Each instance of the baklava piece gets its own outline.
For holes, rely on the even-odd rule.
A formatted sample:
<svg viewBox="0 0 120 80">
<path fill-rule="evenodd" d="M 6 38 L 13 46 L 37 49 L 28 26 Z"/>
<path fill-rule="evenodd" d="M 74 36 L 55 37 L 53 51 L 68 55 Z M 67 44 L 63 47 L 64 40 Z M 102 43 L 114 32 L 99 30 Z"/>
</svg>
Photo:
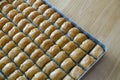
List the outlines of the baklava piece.
<svg viewBox="0 0 120 80">
<path fill-rule="evenodd" d="M 4 16 L 2 15 L 4 14 L 0 13 L 0 19 Z"/>
<path fill-rule="evenodd" d="M 74 61 L 79 62 L 79 60 L 83 58 L 86 53 L 81 49 L 80 48 L 76 48 L 70 55 L 70 56 Z"/>
<path fill-rule="evenodd" d="M 67 72 L 75 65 L 75 64 L 71 58 L 66 58 L 61 64 L 61 68 L 65 69 L 63 70 Z"/>
<path fill-rule="evenodd" d="M 7 33 L 12 29 L 14 25 L 13 24 L 12 22 L 8 22 L 3 26 L 2 30 Z"/>
<path fill-rule="evenodd" d="M 27 58 L 28 60 L 28 56 L 23 52 L 20 52 L 14 59 L 14 61 L 19 67 Z"/>
<path fill-rule="evenodd" d="M 61 25 L 60 31 L 61 30 L 65 33 L 66 33 L 74 26 L 71 24 L 72 23 L 67 21 L 65 22 Z"/>
<path fill-rule="evenodd" d="M 15 43 L 12 41 L 10 41 L 6 44 L 5 45 L 2 49 L 5 53 L 8 53 L 11 49 L 15 47 Z"/>
<path fill-rule="evenodd" d="M 48 75 L 57 68 L 58 68 L 57 64 L 55 62 L 51 61 L 48 63 L 47 63 L 43 69 L 44 72 Z"/>
<path fill-rule="evenodd" d="M 51 24 L 48 20 L 44 20 L 41 24 L 40 22 L 39 28 L 43 31 L 45 31 L 47 27 L 48 28 Z"/>
<path fill-rule="evenodd" d="M 43 15 L 47 18 L 49 18 L 54 12 L 55 11 L 51 8 L 48 8 L 44 13 Z"/>
<path fill-rule="evenodd" d="M 66 55 L 65 51 L 60 51 L 54 58 L 55 61 L 59 64 L 61 64 L 67 57 L 67 53 Z"/>
<path fill-rule="evenodd" d="M 4 57 L 4 52 L 0 50 L 0 59 Z"/>
<path fill-rule="evenodd" d="M 28 16 L 28 18 L 32 21 L 40 14 L 36 11 L 31 12 Z"/>
<path fill-rule="evenodd" d="M 30 13 L 34 11 L 35 10 L 31 7 L 28 7 L 26 8 L 22 11 L 23 15 L 27 17 Z"/>
<path fill-rule="evenodd" d="M 42 72 L 40 72 L 36 73 L 33 77 L 32 80 L 46 80 L 47 78 L 46 74 Z"/>
<path fill-rule="evenodd" d="M 8 33 L 8 34 L 12 39 L 13 36 L 19 32 L 21 31 L 16 27 L 14 26 Z"/>
<path fill-rule="evenodd" d="M 66 44 L 65 45 L 62 49 L 69 54 L 76 48 L 77 48 L 76 44 L 72 41 L 70 41 Z"/>
<path fill-rule="evenodd" d="M 29 23 L 25 25 L 23 29 L 23 32 L 26 34 L 28 34 L 31 30 L 35 28 L 35 26 L 30 23 Z"/>
<path fill-rule="evenodd" d="M 16 7 L 22 3 L 23 3 L 23 0 L 14 0 L 12 4 L 12 6 L 13 4 L 15 8 Z"/>
<path fill-rule="evenodd" d="M 18 70 L 16 70 L 11 74 L 9 75 L 8 80 L 15 80 L 20 76 L 23 74 Z"/>
<path fill-rule="evenodd" d="M 61 36 L 63 37 L 59 37 L 61 38 L 57 40 L 56 43 L 60 48 L 61 48 L 71 40 L 67 37 L 65 36 Z"/>
<path fill-rule="evenodd" d="M 59 28 L 60 28 L 62 24 L 66 21 L 64 17 L 63 19 L 62 16 L 60 19 L 59 17 L 55 23 L 56 27 Z"/>
<path fill-rule="evenodd" d="M 74 27 L 70 29 L 67 34 L 68 34 L 69 37 L 73 39 L 80 31 L 80 30 Z"/>
<path fill-rule="evenodd" d="M 12 39 L 14 40 L 12 41 L 16 41 L 14 42 L 19 43 L 20 40 L 25 37 L 24 33 L 20 32 L 18 32 L 18 33 L 14 35 Z"/>
<path fill-rule="evenodd" d="M 0 32 L 0 38 L 2 38 L 5 34 L 1 29 Z"/>
<path fill-rule="evenodd" d="M 25 18 L 22 13 L 19 13 L 15 15 L 13 19 L 13 22 L 16 24 L 18 24 L 20 21 L 21 20 Z"/>
<path fill-rule="evenodd" d="M 33 5 L 33 3 L 37 0 L 26 0 L 29 5 Z"/>
<path fill-rule="evenodd" d="M 37 8 L 43 4 L 43 1 L 41 0 L 37 0 L 33 3 L 32 7 L 35 9 L 39 9 Z"/>
<path fill-rule="evenodd" d="M 94 49 L 89 53 L 96 58 L 100 58 L 98 57 L 104 52 L 103 48 L 99 45 L 96 45 Z"/>
<path fill-rule="evenodd" d="M 80 78 L 80 77 L 84 72 L 84 71 L 81 67 L 77 66 L 76 66 L 71 70 L 70 75 L 76 80 Z"/>
<path fill-rule="evenodd" d="M 37 26 L 39 26 L 41 22 L 42 22 L 46 19 L 42 16 L 44 15 L 40 15 L 36 16 L 33 20 L 33 23 Z"/>
<path fill-rule="evenodd" d="M 82 43 L 80 46 L 81 48 L 87 52 L 88 52 L 95 46 L 95 42 L 91 41 L 93 40 L 88 39 L 83 42 Z"/>
<path fill-rule="evenodd" d="M 12 20 L 13 20 L 13 19 L 15 16 L 16 15 L 19 13 L 15 10 L 17 9 L 12 9 L 14 10 L 9 11 L 7 15 L 8 18 Z"/>
<path fill-rule="evenodd" d="M 71 76 L 67 75 L 62 79 L 65 80 L 74 80 Z"/>
<path fill-rule="evenodd" d="M 25 73 L 27 77 L 31 80 L 32 78 L 36 73 L 40 71 L 39 68 L 35 65 L 34 65 L 28 69 Z"/>
<path fill-rule="evenodd" d="M 6 14 L 13 9 L 14 9 L 14 6 L 10 4 L 5 5 L 2 9 L 2 11 L 5 15 Z"/>
<path fill-rule="evenodd" d="M 76 35 L 74 39 L 74 43 L 75 42 L 78 44 L 80 44 L 87 39 L 86 35 L 82 33 L 80 33 Z"/>
<path fill-rule="evenodd" d="M 50 16 L 49 21 L 53 23 L 56 22 L 57 19 L 60 18 L 60 14 L 59 14 L 56 12 L 54 13 Z"/>
<path fill-rule="evenodd" d="M 60 50 L 60 49 L 58 45 L 54 45 L 51 47 L 50 48 L 47 52 L 47 54 L 51 56 L 52 57 L 54 57 Z"/>
<path fill-rule="evenodd" d="M 32 59 L 28 59 L 24 61 L 20 66 L 21 71 L 26 72 L 32 65 L 33 67 L 33 62 L 30 60 Z"/>
<path fill-rule="evenodd" d="M 53 44 L 53 42 L 49 39 L 45 39 L 47 40 L 44 40 L 40 46 L 44 51 L 47 51 Z"/>
<path fill-rule="evenodd" d="M 0 2 L 0 10 L 6 5 L 9 3 L 5 0 L 4 0 Z"/>
<path fill-rule="evenodd" d="M 15 71 L 17 67 L 16 67 L 14 63 L 10 62 L 8 63 L 3 67 L 2 72 L 7 76 L 8 76 Z"/>
<path fill-rule="evenodd" d="M 41 68 L 43 68 L 50 60 L 50 58 L 48 56 L 44 54 L 45 55 L 43 55 L 37 60 L 36 64 Z"/>
<path fill-rule="evenodd" d="M 38 31 L 38 28 L 34 28 L 29 32 L 28 36 L 29 35 L 33 40 L 41 33 L 39 29 Z"/>
<path fill-rule="evenodd" d="M 55 69 L 52 73 L 51 71 L 50 76 L 51 80 L 57 80 L 55 79 L 59 80 L 63 80 L 62 79 L 66 74 L 62 69 L 59 68 Z"/>
<path fill-rule="evenodd" d="M 0 73 L 0 80 L 5 80 L 5 78 L 1 72 Z"/>
<path fill-rule="evenodd" d="M 28 44 L 24 49 L 24 51 L 30 55 L 31 55 L 34 50 L 37 49 L 37 46 L 32 42 Z"/>
<path fill-rule="evenodd" d="M 19 10 L 21 13 L 26 7 L 27 9 L 28 5 L 27 3 L 20 3 L 22 4 L 18 5 L 17 10 Z"/>
<path fill-rule="evenodd" d="M 47 39 L 47 36 L 45 34 L 41 34 L 35 38 L 34 41 L 36 44 L 40 45 L 43 41 Z"/>
<path fill-rule="evenodd" d="M 21 49 L 23 49 L 32 41 L 28 38 L 30 37 L 26 37 L 22 38 L 19 42 L 18 45 Z"/>
<path fill-rule="evenodd" d="M 25 76 L 21 76 L 16 79 L 17 80 L 28 80 Z"/>
<path fill-rule="evenodd" d="M 2 71 L 2 69 L 6 64 L 10 62 L 10 59 L 6 56 L 0 59 L 0 68 Z"/>
<path fill-rule="evenodd" d="M 41 49 L 35 49 L 30 56 L 31 59 L 36 62 L 44 53 Z"/>
<path fill-rule="evenodd" d="M 86 69 L 88 69 L 95 61 L 95 59 L 91 56 L 87 55 L 81 60 L 80 65 Z"/>
<path fill-rule="evenodd" d="M 56 30 L 55 26 L 51 25 L 43 32 L 47 35 L 50 36 L 52 32 Z"/>
<path fill-rule="evenodd" d="M 2 29 L 4 25 L 8 22 L 10 21 L 6 18 L 4 17 L 3 16 L 0 20 L 0 29 Z"/>
<path fill-rule="evenodd" d="M 39 5 L 38 12 L 42 14 L 44 13 L 47 8 L 48 10 L 48 5 L 44 4 L 43 3 L 40 7 Z"/>
<path fill-rule="evenodd" d="M 22 50 L 18 47 L 15 47 L 9 51 L 8 56 L 10 58 L 13 60 L 21 51 Z"/>
<path fill-rule="evenodd" d="M 5 35 L 1 37 L 0 42 L 0 47 L 5 47 L 3 46 L 11 40 L 8 36 L 9 35 Z"/>
<path fill-rule="evenodd" d="M 26 25 L 27 24 L 30 22 L 26 19 L 22 19 L 22 21 L 21 19 L 17 25 L 17 27 L 21 29 L 22 31 L 23 29 Z"/>
</svg>

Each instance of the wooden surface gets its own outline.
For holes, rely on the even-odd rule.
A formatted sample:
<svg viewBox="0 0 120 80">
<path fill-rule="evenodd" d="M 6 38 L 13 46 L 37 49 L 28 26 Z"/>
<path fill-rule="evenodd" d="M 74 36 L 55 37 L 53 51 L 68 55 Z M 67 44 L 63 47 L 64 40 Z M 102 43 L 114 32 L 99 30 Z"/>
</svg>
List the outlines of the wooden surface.
<svg viewBox="0 0 120 80">
<path fill-rule="evenodd" d="M 120 80 L 120 0 L 47 0 L 50 2 L 55 6 L 67 16 L 71 18 L 73 20 L 79 25 L 83 27 L 85 30 L 89 32 L 98 39 L 105 43 L 108 48 L 107 54 L 105 56 L 89 73 L 81 80 Z"/>
</svg>

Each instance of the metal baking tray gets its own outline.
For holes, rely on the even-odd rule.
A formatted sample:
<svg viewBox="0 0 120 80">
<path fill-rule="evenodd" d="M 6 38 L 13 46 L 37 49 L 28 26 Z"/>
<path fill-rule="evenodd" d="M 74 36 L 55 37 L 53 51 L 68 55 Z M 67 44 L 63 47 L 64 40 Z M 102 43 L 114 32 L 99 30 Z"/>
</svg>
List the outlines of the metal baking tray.
<svg viewBox="0 0 120 80">
<path fill-rule="evenodd" d="M 49 6 L 49 7 L 53 9 L 57 12 L 64 18 L 72 23 L 74 27 L 75 26 L 76 27 L 90 39 L 95 42 L 95 43 L 100 45 L 103 49 L 104 51 L 102 55 L 97 59 L 96 60 L 94 63 L 94 64 L 91 65 L 82 75 L 78 80 L 81 80 L 88 72 L 89 71 L 101 60 L 106 53 L 107 52 L 107 48 L 101 41 L 97 39 L 92 35 L 88 32 L 83 29 L 84 28 L 80 26 L 75 23 L 75 22 L 65 15 L 60 11 L 53 5 L 47 0 L 43 0 L 43 2 Z"/>
</svg>

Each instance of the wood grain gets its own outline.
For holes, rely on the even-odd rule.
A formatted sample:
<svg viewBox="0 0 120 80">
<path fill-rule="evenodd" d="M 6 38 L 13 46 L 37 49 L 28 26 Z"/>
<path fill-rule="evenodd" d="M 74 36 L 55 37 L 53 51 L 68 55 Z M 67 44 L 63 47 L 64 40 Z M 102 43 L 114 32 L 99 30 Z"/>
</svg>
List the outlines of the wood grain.
<svg viewBox="0 0 120 80">
<path fill-rule="evenodd" d="M 73 20 L 79 25 L 83 27 L 85 30 L 89 32 L 98 39 L 105 43 L 108 48 L 107 54 L 105 56 L 89 73 L 81 80 L 120 80 L 120 0 L 47 0 L 50 2 L 55 6 L 67 16 L 71 18 Z"/>
</svg>

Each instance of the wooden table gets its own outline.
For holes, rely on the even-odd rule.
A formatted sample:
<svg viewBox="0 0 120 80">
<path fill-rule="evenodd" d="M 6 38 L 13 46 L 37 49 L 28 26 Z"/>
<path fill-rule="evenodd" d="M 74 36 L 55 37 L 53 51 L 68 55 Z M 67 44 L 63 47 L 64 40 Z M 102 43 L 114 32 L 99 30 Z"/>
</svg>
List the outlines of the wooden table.
<svg viewBox="0 0 120 80">
<path fill-rule="evenodd" d="M 89 32 L 98 39 L 105 43 L 108 48 L 107 54 L 105 56 L 89 73 L 81 80 L 120 80 L 120 0 L 47 0 L 50 2 L 60 10 L 67 16 L 71 18 L 73 20 L 79 25 L 83 27 L 85 30 Z"/>
</svg>

